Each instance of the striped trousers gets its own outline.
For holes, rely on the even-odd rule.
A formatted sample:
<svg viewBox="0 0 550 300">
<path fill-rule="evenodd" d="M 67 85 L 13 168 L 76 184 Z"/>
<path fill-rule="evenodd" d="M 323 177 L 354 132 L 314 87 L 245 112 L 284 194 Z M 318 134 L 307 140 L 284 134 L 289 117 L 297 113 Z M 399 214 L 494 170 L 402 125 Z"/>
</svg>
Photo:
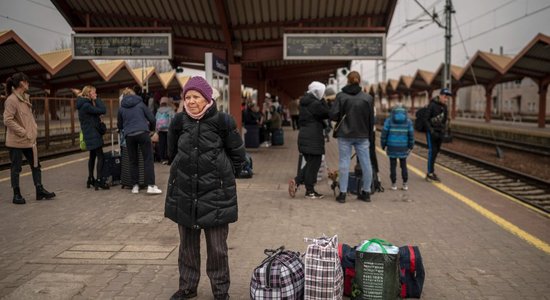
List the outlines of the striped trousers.
<svg viewBox="0 0 550 300">
<path fill-rule="evenodd" d="M 228 260 L 228 252 L 227 241 L 229 226 L 227 224 L 221 226 L 203 229 L 205 233 L 207 249 L 207 261 L 206 272 L 210 280 L 212 291 L 215 299 L 229 299 L 230 274 Z M 180 276 L 179 285 L 179 289 L 183 290 L 187 289 L 196 291 L 200 280 L 200 266 L 201 262 L 200 253 L 200 242 L 201 230 L 187 228 L 179 225 L 180 244 L 178 261 Z"/>
</svg>

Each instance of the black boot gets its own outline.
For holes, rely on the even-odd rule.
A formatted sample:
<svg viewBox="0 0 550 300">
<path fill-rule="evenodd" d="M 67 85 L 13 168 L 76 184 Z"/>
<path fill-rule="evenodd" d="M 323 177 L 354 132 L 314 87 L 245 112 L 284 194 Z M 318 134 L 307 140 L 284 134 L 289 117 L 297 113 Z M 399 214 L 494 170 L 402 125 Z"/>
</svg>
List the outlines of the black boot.
<svg viewBox="0 0 550 300">
<path fill-rule="evenodd" d="M 100 188 L 105 190 L 110 188 L 105 178 L 100 178 L 102 179 L 97 179 L 95 186 L 95 190 L 98 190 Z"/>
<path fill-rule="evenodd" d="M 36 200 L 42 200 L 44 199 L 49 200 L 55 197 L 56 196 L 55 193 L 46 191 L 42 185 L 37 185 L 36 188 Z"/>
<path fill-rule="evenodd" d="M 87 188 L 94 187 L 95 185 L 96 180 L 95 179 L 93 176 L 89 176 L 86 184 Z"/>
<path fill-rule="evenodd" d="M 13 191 L 14 189 L 13 203 L 16 204 L 25 204 L 26 202 L 25 200 L 22 196 L 20 192 L 20 188 L 14 188 Z"/>
</svg>

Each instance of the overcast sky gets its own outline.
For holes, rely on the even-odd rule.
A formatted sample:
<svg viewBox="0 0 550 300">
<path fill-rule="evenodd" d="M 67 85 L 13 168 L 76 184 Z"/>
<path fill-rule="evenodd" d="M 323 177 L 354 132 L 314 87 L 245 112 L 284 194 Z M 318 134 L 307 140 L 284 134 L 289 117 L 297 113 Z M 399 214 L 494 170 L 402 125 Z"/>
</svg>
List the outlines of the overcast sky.
<svg viewBox="0 0 550 300">
<path fill-rule="evenodd" d="M 478 50 L 488 51 L 492 48 L 497 54 L 501 45 L 505 54 L 514 55 L 539 32 L 550 35 L 550 0 L 455 0 L 453 4 L 456 11 L 453 17 L 453 36 L 452 63 L 461 66 L 465 65 L 469 56 L 471 57 Z M 387 46 L 387 56 L 394 54 L 389 60 L 387 67 L 387 77 L 396 79 L 401 75 L 413 75 L 418 68 L 435 71 L 444 58 L 444 30 L 429 21 L 429 17 L 421 14 L 423 10 L 412 0 L 399 0 L 388 35 Z M 50 51 L 60 44 L 61 39 L 69 40 L 71 29 L 49 0 L 0 0 L 0 30 L 13 29 L 27 43 L 38 52 Z M 445 0 L 419 0 L 430 12 L 435 8 L 443 22 Z M 374 61 L 363 62 L 363 77 L 372 83 L 374 80 Z M 361 71 L 360 64 L 355 61 L 351 68 Z M 460 43 L 461 39 L 456 27 L 459 27 L 465 44 Z M 421 22 L 407 22 L 415 19 Z M 382 76 L 380 67 L 380 81 Z"/>
</svg>

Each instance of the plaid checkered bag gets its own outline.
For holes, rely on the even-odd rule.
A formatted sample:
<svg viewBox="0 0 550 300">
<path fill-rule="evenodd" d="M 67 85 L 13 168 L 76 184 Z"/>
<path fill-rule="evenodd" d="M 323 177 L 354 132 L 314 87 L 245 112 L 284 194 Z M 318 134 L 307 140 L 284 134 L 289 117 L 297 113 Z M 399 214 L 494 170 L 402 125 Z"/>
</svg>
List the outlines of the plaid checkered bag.
<svg viewBox="0 0 550 300">
<path fill-rule="evenodd" d="M 305 278 L 304 299 L 343 299 L 343 293 L 344 277 L 338 254 L 338 239 L 336 235 L 331 238 L 323 237 L 316 239 L 310 239 L 306 238 L 305 241 L 310 243 L 307 248 L 304 259 L 305 269 Z"/>
<path fill-rule="evenodd" d="M 283 246 L 278 249 L 274 250 L 267 249 L 263 252 L 268 256 L 253 272 L 250 285 L 250 295 L 251 299 L 259 299 L 274 300 L 276 299 L 295 300 L 303 299 L 304 279 L 304 274 L 303 263 L 300 258 L 300 253 L 286 250 L 285 251 Z"/>
</svg>

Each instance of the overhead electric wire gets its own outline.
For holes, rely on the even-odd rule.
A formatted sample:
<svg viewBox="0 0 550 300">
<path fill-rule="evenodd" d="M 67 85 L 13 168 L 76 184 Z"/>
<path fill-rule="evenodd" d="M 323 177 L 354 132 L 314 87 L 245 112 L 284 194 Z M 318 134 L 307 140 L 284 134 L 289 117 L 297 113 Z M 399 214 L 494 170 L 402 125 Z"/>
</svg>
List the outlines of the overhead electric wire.
<svg viewBox="0 0 550 300">
<path fill-rule="evenodd" d="M 0 15 L 0 17 L 2 17 L 9 20 L 27 25 L 33 27 L 37 28 L 54 33 L 56 33 L 65 36 L 70 36 L 70 34 L 69 33 L 65 33 L 54 30 L 37 25 L 30 23 L 11 17 L 3 15 Z"/>
<path fill-rule="evenodd" d="M 511 20 L 507 22 L 503 23 L 488 30 L 483 31 L 479 33 L 469 37 L 463 41 L 468 41 L 473 39 L 491 32 L 495 30 L 506 26 L 525 18 L 530 16 L 541 12 L 546 10 L 550 8 L 550 4 L 544 7 L 530 13 L 528 13 L 520 17 Z M 425 54 L 423 54 L 421 58 L 413 60 L 407 63 L 402 64 L 393 68 L 387 70 L 390 71 L 395 70 L 412 63 L 426 58 L 434 54 L 444 51 L 444 47 Z M 458 44 L 458 42 L 451 45 L 454 46 Z"/>
<path fill-rule="evenodd" d="M 502 9 L 512 3 L 517 1 L 519 0 L 511 0 L 496 8 L 487 11 L 466 21 L 462 23 L 457 25 L 457 27 L 461 27 L 463 26 L 479 20 L 479 19 L 497 11 Z M 409 46 L 413 46 L 421 43 L 428 40 L 442 36 L 439 34 L 435 34 L 428 37 L 409 44 Z M 409 35 L 410 34 L 406 34 L 401 36 L 397 38 L 393 38 L 392 40 L 400 39 Z"/>
<path fill-rule="evenodd" d="M 46 8 L 53 10 L 57 12 L 57 9 L 55 7 L 49 6 L 45 4 L 41 3 L 37 1 L 31 0 L 25 0 L 27 1 L 43 7 Z"/>
</svg>

